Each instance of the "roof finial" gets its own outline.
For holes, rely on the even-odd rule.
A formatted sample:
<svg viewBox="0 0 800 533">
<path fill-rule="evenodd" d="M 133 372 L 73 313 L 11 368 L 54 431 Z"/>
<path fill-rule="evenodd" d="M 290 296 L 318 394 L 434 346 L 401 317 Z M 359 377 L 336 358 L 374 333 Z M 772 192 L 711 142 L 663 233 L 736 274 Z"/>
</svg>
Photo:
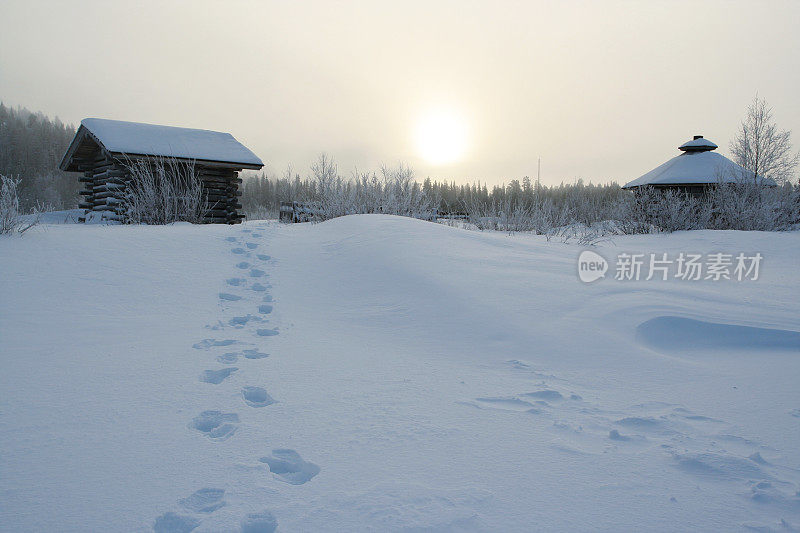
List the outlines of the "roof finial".
<svg viewBox="0 0 800 533">
<path fill-rule="evenodd" d="M 704 139 L 702 135 L 694 135 L 693 140 L 687 142 L 679 146 L 679 150 L 686 152 L 701 152 L 715 150 L 718 146 L 714 143 L 706 139 Z"/>
</svg>

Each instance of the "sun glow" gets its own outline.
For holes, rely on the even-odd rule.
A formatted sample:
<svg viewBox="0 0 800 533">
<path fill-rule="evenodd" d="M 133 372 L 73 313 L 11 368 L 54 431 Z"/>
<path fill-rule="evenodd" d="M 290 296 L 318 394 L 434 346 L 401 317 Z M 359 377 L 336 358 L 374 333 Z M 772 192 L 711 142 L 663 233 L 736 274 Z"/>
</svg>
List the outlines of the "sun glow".
<svg viewBox="0 0 800 533">
<path fill-rule="evenodd" d="M 418 120 L 415 130 L 415 140 L 418 153 L 428 162 L 435 165 L 443 165 L 455 162 L 462 158 L 467 148 L 468 140 L 468 128 L 465 119 L 459 113 L 446 109 L 436 109 L 426 113 Z"/>
</svg>

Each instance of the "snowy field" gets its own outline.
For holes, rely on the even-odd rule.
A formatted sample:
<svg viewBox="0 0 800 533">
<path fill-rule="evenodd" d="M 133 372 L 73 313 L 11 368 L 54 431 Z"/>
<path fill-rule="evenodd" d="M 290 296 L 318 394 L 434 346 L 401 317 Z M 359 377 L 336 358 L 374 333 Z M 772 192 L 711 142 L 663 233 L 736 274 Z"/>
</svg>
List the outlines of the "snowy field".
<svg viewBox="0 0 800 533">
<path fill-rule="evenodd" d="M 148 227 L 48 224 L 0 241 L 0 530 L 7 531 L 506 531 L 795 531 L 800 525 L 800 233 L 699 232 L 613 238 L 593 249 L 610 260 L 620 253 L 759 252 L 764 256 L 758 281 L 616 281 L 612 275 L 588 285 L 578 280 L 577 259 L 583 247 L 546 241 L 541 237 L 470 231 L 404 218 L 363 214 L 314 225 L 252 222 L 241 225 Z"/>
</svg>

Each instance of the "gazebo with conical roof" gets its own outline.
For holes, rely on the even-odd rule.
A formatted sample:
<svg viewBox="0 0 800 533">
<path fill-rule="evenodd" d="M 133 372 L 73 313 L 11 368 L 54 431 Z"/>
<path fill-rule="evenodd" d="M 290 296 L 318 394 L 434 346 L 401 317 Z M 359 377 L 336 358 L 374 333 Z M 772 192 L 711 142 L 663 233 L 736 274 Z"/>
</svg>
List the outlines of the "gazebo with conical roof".
<svg viewBox="0 0 800 533">
<path fill-rule="evenodd" d="M 719 146 L 700 135 L 695 135 L 693 139 L 678 147 L 683 153 L 673 158 L 638 178 L 624 185 L 622 189 L 636 190 L 642 187 L 651 187 L 661 190 L 674 190 L 690 194 L 703 194 L 708 187 L 722 183 L 753 182 L 754 174 L 720 154 L 713 151 Z M 775 182 L 769 179 L 758 178 L 760 185 L 774 186 Z"/>
</svg>

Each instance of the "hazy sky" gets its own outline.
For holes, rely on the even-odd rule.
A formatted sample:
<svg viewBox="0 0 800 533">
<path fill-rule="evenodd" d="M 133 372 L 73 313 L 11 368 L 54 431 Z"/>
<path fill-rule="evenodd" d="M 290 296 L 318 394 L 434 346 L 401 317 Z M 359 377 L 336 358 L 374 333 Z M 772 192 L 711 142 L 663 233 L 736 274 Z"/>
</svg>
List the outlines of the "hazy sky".
<svg viewBox="0 0 800 533">
<path fill-rule="evenodd" d="M 0 100 L 75 122 L 88 116 L 228 131 L 259 155 L 272 173 L 279 173 L 290 163 L 303 174 L 317 153 L 333 154 L 343 172 L 403 160 L 415 169 L 417 177 L 494 182 L 536 175 L 537 156 L 542 156 L 542 182 L 555 183 L 581 178 L 598 182 L 631 180 L 679 153 L 675 147 L 699 133 L 718 143 L 723 153 L 756 91 L 773 106 L 778 125 L 794 131 L 795 145 L 800 144 L 800 2 L 654 2 L 480 2 L 456 1 L 340 2 L 324 1 L 48 2 L 0 0 Z M 459 161 L 438 166 L 422 158 L 413 132 L 431 114 L 449 113 L 465 124 L 466 149 Z"/>
</svg>

